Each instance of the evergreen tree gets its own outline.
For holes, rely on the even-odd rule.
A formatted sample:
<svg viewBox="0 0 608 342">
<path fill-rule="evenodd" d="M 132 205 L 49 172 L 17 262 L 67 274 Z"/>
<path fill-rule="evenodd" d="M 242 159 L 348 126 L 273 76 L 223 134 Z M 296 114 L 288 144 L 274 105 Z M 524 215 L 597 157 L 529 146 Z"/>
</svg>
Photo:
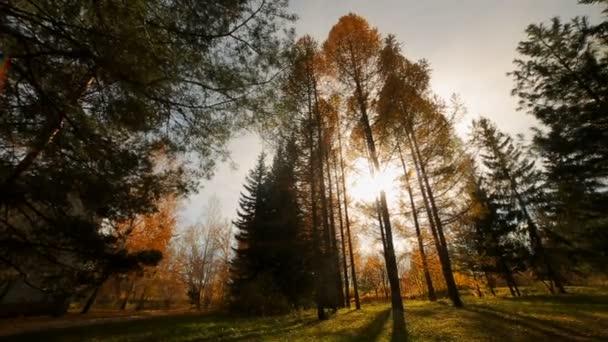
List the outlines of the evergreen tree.
<svg viewBox="0 0 608 342">
<path fill-rule="evenodd" d="M 513 271 L 521 268 L 521 260 L 520 256 L 524 255 L 521 244 L 516 237 L 518 227 L 512 222 L 503 219 L 499 212 L 497 203 L 482 180 L 473 169 L 468 176 L 466 190 L 469 203 L 469 209 L 463 219 L 464 231 L 459 231 L 457 246 L 458 263 L 462 264 L 470 271 L 486 278 L 487 285 L 493 292 L 490 277 L 494 275 L 503 277 L 512 296 L 520 295 L 513 275 Z"/>
<path fill-rule="evenodd" d="M 237 242 L 234 259 L 232 261 L 231 276 L 232 304 L 244 312 L 251 313 L 265 313 L 265 304 L 269 303 L 265 297 L 272 294 L 272 280 L 267 271 L 272 264 L 269 256 L 271 252 L 268 248 L 268 221 L 270 216 L 268 180 L 268 171 L 265 161 L 265 156 L 263 152 L 258 158 L 256 165 L 248 174 L 244 187 L 247 193 L 241 193 L 237 215 L 237 219 L 234 223 L 238 230 L 235 237 Z"/>
<path fill-rule="evenodd" d="M 298 147 L 292 137 L 280 143 L 274 158 L 272 169 L 269 176 L 269 191 L 270 225 L 273 232 L 272 241 L 268 251 L 274 253 L 275 264 L 272 272 L 279 289 L 292 307 L 300 307 L 310 302 L 312 293 L 311 265 L 309 252 L 310 239 L 305 235 L 302 217 L 303 213 L 300 207 L 297 192 L 297 171 L 296 167 L 299 155 Z"/>
<path fill-rule="evenodd" d="M 242 194 L 239 203 L 238 218 L 234 223 L 239 230 L 236 236 L 238 244 L 235 257 L 232 263 L 232 300 L 234 306 L 244 312 L 255 314 L 263 314 L 285 312 L 292 308 L 301 307 L 308 304 L 312 298 L 312 279 L 310 249 L 310 240 L 305 233 L 297 190 L 297 175 L 296 163 L 298 159 L 298 148 L 293 139 L 288 139 L 280 143 L 275 154 L 271 171 L 266 168 L 263 153 L 259 158 L 255 168 L 249 172 L 245 186 L 246 193 Z"/>
<path fill-rule="evenodd" d="M 546 278 L 555 284 L 560 292 L 565 292 L 559 276 L 552 263 L 544 245 L 546 231 L 539 227 L 537 209 L 542 202 L 543 194 L 540 189 L 541 181 L 541 173 L 536 169 L 534 161 L 526 157 L 522 148 L 514 144 L 511 137 L 501 132 L 486 118 L 482 118 L 473 122 L 473 130 L 474 140 L 482 150 L 481 159 L 486 171 L 488 181 L 492 186 L 492 195 L 497 206 L 497 211 L 506 224 L 514 224 L 524 227 L 527 235 L 531 253 L 531 263 L 535 267 L 537 275 L 541 280 Z M 552 284 L 550 288 L 553 293 Z"/>
<path fill-rule="evenodd" d="M 197 179 L 211 176 L 216 161 L 226 156 L 225 144 L 233 131 L 251 122 L 252 117 L 248 109 L 257 105 L 270 76 L 277 70 L 285 36 L 281 27 L 290 16 L 285 12 L 286 2 L 282 0 L 184 1 L 123 1 L 0 1 L 0 46 L 10 62 L 0 94 L 0 208 L 6 215 L 0 223 L 0 235 L 6 236 L 0 249 L 0 268 L 47 292 L 67 291 L 70 295 L 81 286 L 98 284 L 108 274 L 135 267 L 143 260 L 124 248 L 125 236 L 115 227 L 157 210 L 156 199 L 168 194 L 183 194 L 196 188 Z M 185 153 L 194 154 L 195 158 L 183 158 Z"/>
<path fill-rule="evenodd" d="M 516 70 L 511 73 L 516 84 L 512 94 L 519 96 L 522 107 L 537 118 L 545 127 L 536 131 L 535 140 L 544 160 L 551 200 L 547 207 L 554 233 L 553 240 L 571 251 L 570 259 L 581 261 L 580 257 L 605 270 L 607 254 L 605 247 L 608 243 L 608 220 L 606 214 L 608 203 L 608 148 L 607 117 L 608 107 L 608 21 L 604 20 L 595 26 L 585 18 L 577 17 L 565 24 L 555 17 L 549 25 L 530 25 L 527 29 L 527 39 L 519 43 L 517 50 L 523 56 L 515 61 Z M 598 0 L 584 0 L 580 3 L 608 3 Z"/>
</svg>

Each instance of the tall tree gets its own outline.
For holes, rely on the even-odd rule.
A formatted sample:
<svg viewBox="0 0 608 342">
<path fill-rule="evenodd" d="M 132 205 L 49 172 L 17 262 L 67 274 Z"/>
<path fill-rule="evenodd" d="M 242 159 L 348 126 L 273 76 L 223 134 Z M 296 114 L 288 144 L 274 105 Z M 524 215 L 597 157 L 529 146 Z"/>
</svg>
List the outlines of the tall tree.
<svg viewBox="0 0 608 342">
<path fill-rule="evenodd" d="M 410 172 L 408 171 L 400 145 L 398 143 L 398 150 L 403 169 L 404 175 L 403 175 L 407 191 L 415 229 L 417 243 L 424 275 L 427 288 L 427 298 L 432 302 L 437 300 L 428 265 L 427 257 L 425 251 L 423 238 L 421 232 L 418 216 L 417 208 L 414 199 L 413 190 L 410 183 Z"/>
<path fill-rule="evenodd" d="M 493 185 L 496 189 L 496 193 L 502 196 L 503 207 L 501 211 L 517 222 L 525 225 L 528 235 L 533 263 L 537 268 L 537 274 L 541 280 L 545 274 L 555 285 L 562 294 L 565 290 L 559 275 L 556 271 L 545 249 L 543 238 L 543 231 L 534 216 L 534 205 L 539 203 L 542 198 L 540 188 L 541 174 L 536 170 L 534 161 L 526 158 L 521 149 L 513 143 L 511 137 L 501 132 L 485 117 L 473 122 L 473 132 L 476 141 L 482 150 L 482 161 L 487 170 L 487 175 Z"/>
<path fill-rule="evenodd" d="M 446 169 L 454 168 L 450 159 L 454 154 L 454 137 L 450 123 L 440 111 L 440 106 L 429 95 L 429 83 L 428 68 L 424 62 L 418 63 L 412 63 L 401 55 L 400 49 L 393 35 L 386 38 L 379 60 L 379 68 L 383 83 L 377 106 L 380 114 L 380 119 L 377 125 L 381 131 L 385 131 L 387 136 L 398 144 L 405 137 L 415 169 L 428 219 L 429 225 L 441 264 L 449 296 L 454 305 L 460 308 L 462 304 L 454 278 L 442 220 L 434 190 L 431 184 L 428 167 L 432 156 L 439 157 L 441 163 L 440 167 Z M 428 138 L 430 151 L 425 151 L 426 158 L 422 158 L 421 137 Z"/>
<path fill-rule="evenodd" d="M 516 47 L 521 57 L 515 61 L 516 70 L 510 73 L 516 83 L 512 94 L 519 97 L 521 106 L 540 121 L 544 127 L 536 131 L 534 140 L 542 155 L 550 189 L 551 203 L 549 208 L 556 243 L 570 250 L 570 259 L 587 262 L 605 271 L 607 256 L 604 246 L 608 243 L 607 224 L 605 209 L 608 205 L 607 179 L 608 171 L 608 136 L 606 132 L 608 104 L 608 22 L 605 16 L 599 24 L 592 24 L 585 18 L 577 17 L 564 24 L 559 18 L 554 18 L 549 25 L 533 24 L 526 29 L 527 38 Z M 601 3 L 608 5 L 605 1 L 585 0 L 581 3 Z"/>
<path fill-rule="evenodd" d="M 362 127 L 374 170 L 379 174 L 381 169 L 378 157 L 370 119 L 371 103 L 375 85 L 377 60 L 380 50 L 380 36 L 377 30 L 369 26 L 365 19 L 354 14 L 350 14 L 340 18 L 337 24 L 331 29 L 328 38 L 323 47 L 329 62 L 335 71 L 339 81 L 351 91 L 357 105 L 358 111 L 357 120 Z M 393 241 L 393 236 L 389 210 L 385 190 L 379 190 L 380 205 L 386 238 L 386 265 L 391 291 L 391 298 L 394 330 L 396 334 L 405 334 L 405 324 L 402 298 Z"/>
<path fill-rule="evenodd" d="M 340 116 L 338 116 L 338 150 L 340 162 L 341 178 L 341 182 L 343 198 L 346 231 L 346 235 L 348 242 L 348 247 L 351 269 L 351 274 L 356 308 L 357 310 L 361 309 L 358 287 L 354 257 L 353 247 L 351 235 L 350 223 L 350 219 L 348 211 L 349 202 L 348 201 L 348 193 L 346 187 L 346 181 L 345 166 L 342 148 L 342 134 L 340 124 Z"/>
</svg>

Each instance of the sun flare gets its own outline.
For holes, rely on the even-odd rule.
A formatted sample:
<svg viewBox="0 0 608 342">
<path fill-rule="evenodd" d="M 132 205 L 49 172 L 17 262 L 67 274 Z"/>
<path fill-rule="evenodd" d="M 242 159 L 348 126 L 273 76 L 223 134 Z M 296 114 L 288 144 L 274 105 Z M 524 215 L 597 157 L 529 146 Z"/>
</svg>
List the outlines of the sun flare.
<svg viewBox="0 0 608 342">
<path fill-rule="evenodd" d="M 372 177 L 369 170 L 369 165 L 367 161 L 363 159 L 358 159 L 355 163 L 354 167 L 355 171 L 350 176 L 350 194 L 355 200 L 369 203 L 375 200 L 381 190 L 385 191 L 388 201 L 393 203 L 398 200 L 399 188 L 398 180 L 401 175 L 400 169 L 390 167 Z"/>
</svg>

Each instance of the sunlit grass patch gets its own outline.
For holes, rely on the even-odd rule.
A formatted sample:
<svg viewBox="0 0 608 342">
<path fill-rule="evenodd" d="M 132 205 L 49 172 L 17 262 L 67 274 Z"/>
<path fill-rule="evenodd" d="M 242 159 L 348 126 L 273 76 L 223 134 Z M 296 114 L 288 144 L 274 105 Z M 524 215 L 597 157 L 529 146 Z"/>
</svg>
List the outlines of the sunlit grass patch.
<svg viewBox="0 0 608 342">
<path fill-rule="evenodd" d="M 574 294 L 555 296 L 537 295 L 512 299 L 488 297 L 480 299 L 464 296 L 465 308 L 454 308 L 445 299 L 434 303 L 423 301 L 405 301 L 407 326 L 410 341 L 587 341 L 608 340 L 608 330 L 605 323 L 608 316 L 608 291 L 595 289 L 588 291 L 577 289 Z M 392 327 L 389 303 L 367 304 L 362 310 L 346 309 L 340 310 L 327 321 L 317 321 L 314 309 L 284 316 L 251 318 L 226 315 L 197 314 L 156 317 L 146 319 L 38 332 L 23 334 L 6 339 L 16 341 L 287 341 L 291 342 L 308 341 L 391 341 Z"/>
</svg>

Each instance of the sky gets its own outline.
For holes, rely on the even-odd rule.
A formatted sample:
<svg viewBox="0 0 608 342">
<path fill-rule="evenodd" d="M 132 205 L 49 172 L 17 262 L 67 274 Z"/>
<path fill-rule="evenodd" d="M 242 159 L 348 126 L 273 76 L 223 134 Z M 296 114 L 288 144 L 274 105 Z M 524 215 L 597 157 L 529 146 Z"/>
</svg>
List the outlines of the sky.
<svg viewBox="0 0 608 342">
<path fill-rule="evenodd" d="M 402 46 L 403 53 L 411 60 L 426 59 L 432 68 L 432 89 L 446 100 L 456 93 L 468 110 L 459 125 L 459 134 L 465 135 L 472 119 L 482 114 L 494 121 L 500 129 L 512 134 L 527 134 L 536 123 L 533 117 L 517 110 L 517 99 L 509 95 L 514 83 L 505 73 L 513 70 L 512 62 L 517 56 L 516 49 L 517 43 L 525 38 L 525 28 L 532 23 L 548 22 L 551 17 L 559 16 L 565 21 L 575 16 L 586 15 L 594 22 L 600 18 L 600 7 L 579 4 L 574 0 L 349 0 L 290 0 L 290 10 L 300 18 L 295 24 L 297 35 L 309 34 L 320 42 L 324 41 L 329 31 L 342 15 L 352 12 L 364 17 L 384 35 L 394 33 Z M 215 196 L 219 199 L 224 217 L 235 218 L 239 198 L 248 170 L 252 168 L 258 155 L 264 148 L 259 138 L 253 133 L 244 133 L 231 140 L 229 147 L 232 157 L 230 162 L 220 164 L 213 179 L 201 181 L 202 189 L 185 200 L 180 216 L 180 225 L 185 226 L 198 221 L 211 196 Z"/>
</svg>

